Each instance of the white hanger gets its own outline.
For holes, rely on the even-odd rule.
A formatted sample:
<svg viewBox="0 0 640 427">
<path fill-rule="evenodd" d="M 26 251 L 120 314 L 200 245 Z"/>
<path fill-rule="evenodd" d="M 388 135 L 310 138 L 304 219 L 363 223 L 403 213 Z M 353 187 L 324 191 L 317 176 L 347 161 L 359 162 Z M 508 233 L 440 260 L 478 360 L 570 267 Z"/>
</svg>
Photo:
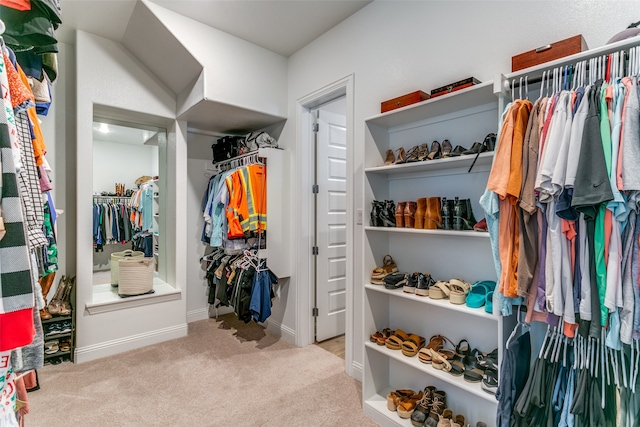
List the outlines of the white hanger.
<svg viewBox="0 0 640 427">
<path fill-rule="evenodd" d="M 575 67 L 575 72 L 573 78 L 572 84 L 571 91 L 575 91 L 577 82 L 578 80 L 578 75 L 580 71 L 580 62 L 578 62 Z"/>
<path fill-rule="evenodd" d="M 528 93 L 528 76 L 529 75 L 525 76 L 525 97 L 528 101 L 529 98 Z"/>
<path fill-rule="evenodd" d="M 511 87 L 512 103 L 515 101 L 515 93 L 514 89 L 515 83 L 515 79 L 512 79 Z"/>
<path fill-rule="evenodd" d="M 538 102 L 543 96 L 543 92 L 545 80 L 545 77 L 547 73 L 547 71 L 543 71 L 541 83 L 539 94 L 539 96 L 537 100 Z"/>
<path fill-rule="evenodd" d="M 624 387 L 628 387 L 625 362 L 624 354 L 620 352 L 616 352 L 616 356 L 620 355 L 620 359 L 619 363 L 621 367 L 622 377 L 623 375 L 623 381 Z"/>
<path fill-rule="evenodd" d="M 0 18 L 0 36 L 5 33 L 6 27 L 3 21 Z"/>
<path fill-rule="evenodd" d="M 522 95 L 523 83 L 523 77 L 520 77 L 519 84 L 519 99 L 521 100 L 523 99 Z"/>
<path fill-rule="evenodd" d="M 543 339 L 542 345 L 539 352 L 538 358 L 541 359 L 543 356 L 545 348 L 545 344 L 549 335 L 551 327 L 551 325 L 548 325 L 545 335 Z"/>
</svg>

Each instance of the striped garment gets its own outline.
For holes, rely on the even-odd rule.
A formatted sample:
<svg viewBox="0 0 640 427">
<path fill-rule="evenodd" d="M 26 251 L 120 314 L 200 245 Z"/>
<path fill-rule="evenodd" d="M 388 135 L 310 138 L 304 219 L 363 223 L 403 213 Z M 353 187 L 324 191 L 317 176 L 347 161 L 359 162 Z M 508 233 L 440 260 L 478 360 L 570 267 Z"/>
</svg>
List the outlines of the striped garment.
<svg viewBox="0 0 640 427">
<path fill-rule="evenodd" d="M 30 259 L 23 219 L 22 203 L 21 203 L 7 124 L 5 115 L 0 113 L 0 161 L 2 176 L 0 191 L 0 207 L 6 230 L 6 234 L 0 242 L 0 314 L 13 312 L 34 307 L 34 301 Z"/>
</svg>

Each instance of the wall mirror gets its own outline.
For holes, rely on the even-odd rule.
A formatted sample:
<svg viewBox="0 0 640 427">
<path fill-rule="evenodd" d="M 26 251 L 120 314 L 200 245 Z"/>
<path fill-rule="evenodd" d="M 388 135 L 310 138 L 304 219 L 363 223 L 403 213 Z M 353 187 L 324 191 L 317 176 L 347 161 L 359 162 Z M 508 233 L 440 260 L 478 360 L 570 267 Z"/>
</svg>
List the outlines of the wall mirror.
<svg viewBox="0 0 640 427">
<path fill-rule="evenodd" d="M 111 262 L 126 254 L 153 259 L 154 280 L 166 281 L 166 272 L 164 244 L 164 180 L 163 173 L 166 169 L 166 145 L 167 137 L 165 129 L 146 125 L 129 123 L 94 116 L 93 125 L 93 194 L 92 206 L 93 224 L 92 228 L 93 274 L 94 293 L 112 293 L 117 296 L 117 269 Z"/>
</svg>

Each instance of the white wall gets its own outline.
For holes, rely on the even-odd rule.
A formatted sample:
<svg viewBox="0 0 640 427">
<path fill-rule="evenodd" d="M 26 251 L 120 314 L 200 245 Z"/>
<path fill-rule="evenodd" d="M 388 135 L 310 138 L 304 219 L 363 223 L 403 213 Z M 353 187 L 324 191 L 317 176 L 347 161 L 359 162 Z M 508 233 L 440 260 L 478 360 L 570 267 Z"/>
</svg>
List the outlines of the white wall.
<svg viewBox="0 0 640 427">
<path fill-rule="evenodd" d="M 352 208 L 363 208 L 362 180 L 364 129 L 364 119 L 380 112 L 380 102 L 420 89 L 426 92 L 453 81 L 472 76 L 484 81 L 493 79 L 495 74 L 511 72 L 511 56 L 539 46 L 582 33 L 591 49 L 600 46 L 631 22 L 633 16 L 640 16 L 640 2 L 499 2 L 477 1 L 467 2 L 425 1 L 419 2 L 375 1 L 335 27 L 288 59 L 288 119 L 280 141 L 283 146 L 296 151 L 296 100 L 352 73 L 355 77 L 355 204 Z M 355 277 L 350 285 L 354 287 L 354 363 L 363 363 L 362 324 L 362 226 L 354 226 L 356 249 L 354 259 Z M 295 310 L 296 288 L 311 285 L 292 278 L 286 310 Z M 297 183 L 306 166 L 297 164 L 293 181 Z M 293 207 L 300 203 L 301 188 L 294 187 Z M 296 253 L 307 253 L 308 248 L 294 247 Z M 285 321 L 290 321 L 291 316 L 285 316 Z"/>
<path fill-rule="evenodd" d="M 93 145 L 93 190 L 95 194 L 104 191 L 115 192 L 115 183 L 124 183 L 127 189 L 136 189 L 135 180 L 143 175 L 152 176 L 158 176 L 158 146 L 136 145 L 94 140 Z"/>
<path fill-rule="evenodd" d="M 83 207 L 91 205 L 92 180 L 86 178 L 93 176 L 92 162 L 83 160 L 93 158 L 92 143 L 78 144 L 76 154 L 78 160 L 77 165 L 66 165 L 70 170 L 77 169 L 76 189 L 78 210 L 76 243 L 77 247 L 76 272 L 78 285 L 76 290 L 77 326 L 77 360 L 81 362 L 109 354 L 186 335 L 186 280 L 184 272 L 183 227 L 182 210 L 174 207 L 184 205 L 183 199 L 185 180 L 180 178 L 185 171 L 179 158 L 186 143 L 179 125 L 175 120 L 175 101 L 173 95 L 120 44 L 78 30 L 76 40 L 77 100 L 77 115 L 76 130 L 79 141 L 92 141 L 93 108 L 105 110 L 128 117 L 129 121 L 138 122 L 142 119 L 153 121 L 144 124 L 162 126 L 168 128 L 167 179 L 167 208 L 167 214 L 167 282 L 183 290 L 182 299 L 167 302 L 91 315 L 85 309 L 85 304 L 92 301 L 92 265 L 91 210 Z M 114 174 L 120 166 L 114 165 Z M 182 233 L 179 243 L 177 233 Z"/>
<path fill-rule="evenodd" d="M 204 99 L 257 111 L 277 116 L 285 116 L 287 110 L 286 93 L 287 59 L 280 55 L 181 15 L 147 1 L 146 6 L 153 12 L 184 46 L 204 67 L 204 94 L 200 94 Z"/>
</svg>

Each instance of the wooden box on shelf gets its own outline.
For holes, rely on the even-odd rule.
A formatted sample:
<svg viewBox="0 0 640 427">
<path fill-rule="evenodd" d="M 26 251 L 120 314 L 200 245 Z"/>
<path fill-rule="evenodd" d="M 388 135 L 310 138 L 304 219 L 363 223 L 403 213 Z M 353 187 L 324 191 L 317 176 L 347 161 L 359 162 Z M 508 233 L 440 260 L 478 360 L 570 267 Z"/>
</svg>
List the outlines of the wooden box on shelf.
<svg viewBox="0 0 640 427">
<path fill-rule="evenodd" d="M 405 95 L 388 100 L 381 103 L 381 113 L 382 113 L 410 105 L 429 99 L 430 95 L 420 90 Z"/>
<path fill-rule="evenodd" d="M 586 42 L 581 34 L 572 37 L 539 47 L 535 49 L 516 55 L 512 57 L 512 72 L 518 71 L 527 68 L 557 59 L 581 52 L 588 49 Z"/>
</svg>

